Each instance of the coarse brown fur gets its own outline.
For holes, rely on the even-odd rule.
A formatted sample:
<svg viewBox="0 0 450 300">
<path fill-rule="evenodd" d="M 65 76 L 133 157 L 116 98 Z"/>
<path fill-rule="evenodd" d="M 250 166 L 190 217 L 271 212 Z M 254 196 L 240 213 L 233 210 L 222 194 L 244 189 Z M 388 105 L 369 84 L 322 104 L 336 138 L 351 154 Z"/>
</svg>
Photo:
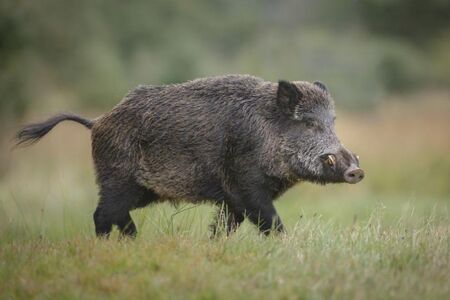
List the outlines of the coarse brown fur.
<svg viewBox="0 0 450 300">
<path fill-rule="evenodd" d="M 60 121 L 67 119 L 79 122 L 92 130 L 92 151 L 100 193 L 100 200 L 94 215 L 97 235 L 108 235 L 113 225 L 117 225 L 123 234 L 134 236 L 137 230 L 128 211 L 162 200 L 171 202 L 184 201 L 195 202 L 210 201 L 226 208 L 218 213 L 216 221 L 224 220 L 227 232 L 234 231 L 246 216 L 266 234 L 272 229 L 283 231 L 283 225 L 273 205 L 273 200 L 299 180 L 307 180 L 319 183 L 344 182 L 344 173 L 351 168 L 355 169 L 359 164 L 355 155 L 343 148 L 334 132 L 334 104 L 328 91 L 322 83 L 294 82 L 281 81 L 274 83 L 246 75 L 228 75 L 190 81 L 186 83 L 162 86 L 138 86 L 110 111 L 92 122 L 74 115 L 60 115 L 43 123 L 24 127 L 17 135 L 19 143 L 35 142 Z M 324 156 L 331 154 L 337 158 L 337 164 L 330 167 L 324 162 Z"/>
</svg>

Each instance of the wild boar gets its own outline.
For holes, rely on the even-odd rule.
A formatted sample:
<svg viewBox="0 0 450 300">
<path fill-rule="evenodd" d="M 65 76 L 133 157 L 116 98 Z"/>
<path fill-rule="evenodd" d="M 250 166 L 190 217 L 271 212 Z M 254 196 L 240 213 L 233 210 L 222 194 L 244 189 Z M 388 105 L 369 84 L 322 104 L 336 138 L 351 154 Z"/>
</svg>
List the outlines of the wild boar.
<svg viewBox="0 0 450 300">
<path fill-rule="evenodd" d="M 213 232 L 217 231 L 217 223 L 223 222 L 227 233 L 233 232 L 246 217 L 259 228 L 262 233 L 267 234 L 272 230 L 283 232 L 284 227 L 272 202 L 282 193 L 299 181 L 307 181 L 321 184 L 345 182 L 356 183 L 363 179 L 364 171 L 359 168 L 359 160 L 357 156 L 342 146 L 334 130 L 335 116 L 333 100 L 325 85 L 321 82 L 287 81 L 272 82 L 248 75 L 228 75 L 198 79 L 179 84 L 160 86 L 142 85 L 133 90 L 109 112 L 92 121 L 73 114 L 59 114 L 43 122 L 24 126 L 17 134 L 17 143 L 23 146 L 37 141 L 61 121 L 68 120 L 80 123 L 92 131 L 92 152 L 100 198 L 94 216 L 95 227 L 97 236 L 108 236 L 115 224 L 122 234 L 133 237 L 137 234 L 136 226 L 130 216 L 130 210 L 160 201 L 187 201 L 195 203 L 208 201 L 224 208 L 219 211 L 213 226 Z"/>
</svg>

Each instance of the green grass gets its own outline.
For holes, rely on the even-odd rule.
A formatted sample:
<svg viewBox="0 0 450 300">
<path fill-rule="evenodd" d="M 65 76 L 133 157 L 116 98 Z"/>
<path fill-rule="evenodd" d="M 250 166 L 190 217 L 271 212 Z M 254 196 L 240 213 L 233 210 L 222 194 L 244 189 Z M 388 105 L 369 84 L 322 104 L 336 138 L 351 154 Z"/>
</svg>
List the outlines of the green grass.
<svg viewBox="0 0 450 300">
<path fill-rule="evenodd" d="M 385 207 L 378 204 L 369 217 L 359 220 L 355 217 L 348 226 L 331 221 L 319 214 L 306 213 L 293 224 L 296 212 L 290 215 L 283 214 L 289 223 L 287 236 L 261 237 L 250 224 L 245 224 L 234 236 L 210 240 L 206 228 L 209 211 L 208 207 L 193 208 L 175 215 L 177 209 L 165 206 L 135 213 L 140 229 L 140 234 L 136 241 L 118 240 L 117 231 L 110 240 L 98 240 L 94 238 L 90 224 L 65 223 L 67 234 L 57 235 L 50 239 L 48 231 L 39 236 L 22 228 L 8 233 L 1 242 L 0 261 L 0 299 L 52 298 L 57 299 L 139 298 L 156 299 L 246 299 L 250 298 L 267 299 L 391 299 L 447 299 L 450 294 L 450 231 L 448 213 L 436 212 L 427 216 L 415 216 L 411 209 L 405 211 L 396 222 L 385 221 Z"/>
</svg>

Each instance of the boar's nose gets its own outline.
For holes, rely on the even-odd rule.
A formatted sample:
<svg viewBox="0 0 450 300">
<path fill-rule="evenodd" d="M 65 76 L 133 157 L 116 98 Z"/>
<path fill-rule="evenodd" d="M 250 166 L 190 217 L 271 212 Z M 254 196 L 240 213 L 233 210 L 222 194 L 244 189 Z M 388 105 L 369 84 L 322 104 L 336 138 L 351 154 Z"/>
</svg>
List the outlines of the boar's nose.
<svg viewBox="0 0 450 300">
<path fill-rule="evenodd" d="M 349 168 L 344 174 L 344 178 L 345 182 L 352 184 L 354 184 L 360 182 L 364 177 L 364 172 L 362 169 L 355 167 L 353 168 Z"/>
</svg>

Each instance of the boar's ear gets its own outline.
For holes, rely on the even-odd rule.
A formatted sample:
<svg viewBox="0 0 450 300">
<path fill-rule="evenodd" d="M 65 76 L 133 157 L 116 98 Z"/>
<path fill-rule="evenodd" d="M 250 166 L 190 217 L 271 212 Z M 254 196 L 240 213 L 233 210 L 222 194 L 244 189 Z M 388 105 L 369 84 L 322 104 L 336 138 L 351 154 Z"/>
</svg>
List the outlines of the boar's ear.
<svg viewBox="0 0 450 300">
<path fill-rule="evenodd" d="M 318 87 L 324 92 L 328 94 L 329 94 L 329 92 L 326 86 L 323 82 L 319 81 L 314 81 L 314 83 L 313 84 Z"/>
<path fill-rule="evenodd" d="M 277 103 L 279 107 L 282 111 L 288 115 L 294 116 L 296 107 L 299 103 L 302 96 L 299 90 L 296 85 L 288 81 L 281 80 L 278 82 L 277 99 Z"/>
</svg>

